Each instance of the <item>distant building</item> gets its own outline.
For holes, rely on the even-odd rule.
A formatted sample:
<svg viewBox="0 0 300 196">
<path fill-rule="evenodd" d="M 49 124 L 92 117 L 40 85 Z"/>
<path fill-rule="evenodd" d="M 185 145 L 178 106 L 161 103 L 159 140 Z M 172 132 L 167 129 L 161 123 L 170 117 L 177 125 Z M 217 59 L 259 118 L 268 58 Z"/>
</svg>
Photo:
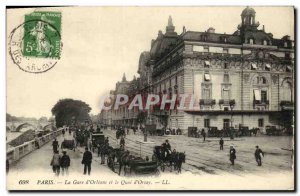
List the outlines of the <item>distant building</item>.
<svg viewBox="0 0 300 196">
<path fill-rule="evenodd" d="M 176 31 L 170 16 L 165 34 L 159 31 L 156 39 L 152 40 L 150 52 L 143 52 L 140 57 L 138 72 L 141 77 L 130 82 L 117 83 L 115 93 L 119 92 L 120 86 L 129 90 L 130 84 L 135 82 L 137 87 L 136 92 L 163 94 L 167 94 L 171 96 L 175 94 L 195 94 L 195 110 L 155 110 L 147 113 L 153 124 L 174 128 L 178 127 L 185 131 L 191 126 L 195 126 L 199 128 L 210 127 L 226 128 L 231 126 L 236 128 L 240 126 L 257 127 L 264 131 L 266 126 L 270 125 L 290 127 L 293 123 L 294 101 L 294 41 L 287 35 L 279 39 L 273 37 L 272 33 L 265 32 L 264 27 L 258 30 L 259 24 L 255 19 L 256 13 L 254 9 L 247 7 L 241 12 L 241 23 L 233 34 L 225 34 L 215 33 L 215 29 L 211 27 L 205 32 L 186 31 L 185 27 L 179 36 Z M 126 108 L 119 116 L 113 115 L 112 124 L 117 123 L 130 126 L 138 123 L 133 115 L 126 116 Z M 125 114 L 125 118 L 121 118 Z"/>
</svg>

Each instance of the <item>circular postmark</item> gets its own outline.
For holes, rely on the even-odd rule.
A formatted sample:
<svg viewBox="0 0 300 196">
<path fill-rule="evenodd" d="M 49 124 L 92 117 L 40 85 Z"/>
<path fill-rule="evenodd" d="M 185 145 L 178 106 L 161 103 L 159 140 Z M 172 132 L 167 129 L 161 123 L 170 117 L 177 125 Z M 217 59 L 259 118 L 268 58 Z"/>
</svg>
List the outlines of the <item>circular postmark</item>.
<svg viewBox="0 0 300 196">
<path fill-rule="evenodd" d="M 61 36 L 59 30 L 57 30 L 55 26 L 46 21 L 40 20 L 30 20 L 25 22 L 14 28 L 9 37 L 8 47 L 10 56 L 14 64 L 15 64 L 22 70 L 29 73 L 42 73 L 47 71 L 53 68 L 57 63 L 60 58 L 61 48 L 62 45 L 61 40 Z"/>
</svg>

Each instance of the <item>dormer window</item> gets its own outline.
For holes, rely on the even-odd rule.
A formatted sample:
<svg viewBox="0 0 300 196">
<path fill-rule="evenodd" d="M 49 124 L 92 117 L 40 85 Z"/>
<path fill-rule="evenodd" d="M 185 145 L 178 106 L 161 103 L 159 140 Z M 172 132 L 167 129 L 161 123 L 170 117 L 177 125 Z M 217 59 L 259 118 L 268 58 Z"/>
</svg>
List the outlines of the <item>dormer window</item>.
<svg viewBox="0 0 300 196">
<path fill-rule="evenodd" d="M 204 63 L 204 67 L 207 68 L 211 67 L 210 66 L 210 62 L 209 61 L 205 61 Z"/>
<path fill-rule="evenodd" d="M 270 71 L 271 67 L 271 65 L 270 64 L 266 64 L 265 66 L 265 70 L 268 71 Z"/>
<path fill-rule="evenodd" d="M 252 63 L 251 66 L 251 70 L 257 70 L 257 65 L 254 63 Z"/>
<path fill-rule="evenodd" d="M 205 75 L 204 73 L 204 80 L 206 81 L 210 81 L 211 80 L 210 75 L 206 73 Z"/>
</svg>

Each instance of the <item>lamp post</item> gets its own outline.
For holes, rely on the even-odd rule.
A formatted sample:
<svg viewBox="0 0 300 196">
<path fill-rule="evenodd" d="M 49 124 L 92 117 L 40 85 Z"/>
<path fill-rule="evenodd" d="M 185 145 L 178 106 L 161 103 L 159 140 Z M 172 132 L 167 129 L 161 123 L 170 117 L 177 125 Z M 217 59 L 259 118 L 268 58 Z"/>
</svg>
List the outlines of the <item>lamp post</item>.
<svg viewBox="0 0 300 196">
<path fill-rule="evenodd" d="M 233 139 L 234 139 L 233 132 L 233 123 L 232 125 L 233 119 L 233 109 L 235 105 L 235 101 L 233 100 L 231 101 L 230 102 L 231 115 L 230 126 L 230 138 Z"/>
</svg>

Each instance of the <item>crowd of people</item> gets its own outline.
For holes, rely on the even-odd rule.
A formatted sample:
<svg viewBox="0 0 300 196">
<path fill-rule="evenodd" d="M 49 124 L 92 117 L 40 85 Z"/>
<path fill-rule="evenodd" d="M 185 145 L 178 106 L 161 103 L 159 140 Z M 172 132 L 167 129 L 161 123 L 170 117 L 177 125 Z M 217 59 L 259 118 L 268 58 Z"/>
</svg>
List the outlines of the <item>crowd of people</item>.
<svg viewBox="0 0 300 196">
<path fill-rule="evenodd" d="M 51 162 L 52 169 L 56 176 L 63 175 L 68 175 L 71 162 L 70 156 L 68 155 L 66 150 L 62 150 L 62 154 L 59 154 L 59 143 L 56 138 L 52 141 L 53 154 L 54 152 Z M 88 174 L 89 176 L 91 173 L 91 167 L 93 156 L 91 151 L 90 153 L 88 146 L 86 146 L 83 155 L 81 164 L 82 163 L 84 167 L 83 172 L 84 175 Z M 167 139 L 165 142 L 161 144 L 161 148 L 166 157 L 170 156 L 174 153 L 176 153 L 176 149 L 171 150 L 171 145 Z M 258 166 L 262 166 L 262 159 L 264 155 L 263 151 L 257 145 L 254 154 L 254 156 Z M 231 165 L 235 165 L 236 155 L 237 153 L 235 148 L 231 145 L 229 149 L 229 158 Z M 128 128 L 125 133 L 124 130 L 124 134 L 120 136 L 119 143 L 121 149 L 125 149 L 125 136 L 131 133 Z M 101 164 L 105 164 L 105 157 L 100 152 L 102 151 L 99 149 L 104 147 L 102 146 L 97 146 L 98 150 L 98 154 L 101 158 Z M 219 141 L 219 149 L 224 151 L 224 140 L 222 136 Z M 205 142 L 206 134 L 205 130 L 202 130 L 201 134 L 203 138 Z M 105 136 L 105 145 L 109 146 L 109 138 Z M 65 131 L 62 133 L 65 138 Z M 72 132 L 69 130 L 69 135 Z M 176 131 L 175 134 L 179 134 Z M 135 131 L 132 132 L 135 133 Z"/>
</svg>

